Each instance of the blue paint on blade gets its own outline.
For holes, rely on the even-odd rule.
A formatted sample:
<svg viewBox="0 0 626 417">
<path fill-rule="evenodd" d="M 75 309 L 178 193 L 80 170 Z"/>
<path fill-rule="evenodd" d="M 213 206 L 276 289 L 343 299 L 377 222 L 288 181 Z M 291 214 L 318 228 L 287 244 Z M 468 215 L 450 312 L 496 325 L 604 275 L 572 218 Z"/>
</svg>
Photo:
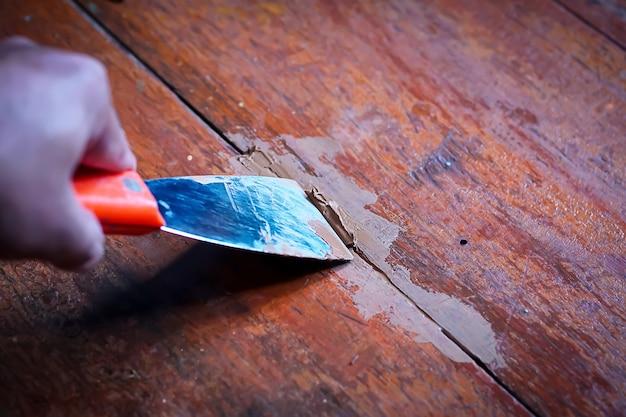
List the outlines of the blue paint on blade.
<svg viewBox="0 0 626 417">
<path fill-rule="evenodd" d="M 279 178 L 247 176 L 207 176 L 203 177 L 179 177 L 146 181 L 148 186 L 158 201 L 160 210 L 166 221 L 164 230 L 221 245 L 262 252 L 321 259 L 335 258 L 331 245 L 319 235 L 326 236 L 334 233 L 321 214 L 306 198 L 302 189 L 293 181 Z M 349 251 L 345 250 L 347 254 L 340 258 L 348 259 Z"/>
</svg>

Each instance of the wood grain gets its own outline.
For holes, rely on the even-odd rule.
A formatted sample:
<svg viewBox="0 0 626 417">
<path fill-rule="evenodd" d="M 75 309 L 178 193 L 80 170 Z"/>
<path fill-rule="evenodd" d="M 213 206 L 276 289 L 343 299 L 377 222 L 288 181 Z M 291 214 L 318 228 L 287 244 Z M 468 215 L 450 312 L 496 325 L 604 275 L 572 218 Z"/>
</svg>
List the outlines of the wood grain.
<svg viewBox="0 0 626 417">
<path fill-rule="evenodd" d="M 622 50 L 626 48 L 626 1 L 622 0 L 558 0 L 558 2 L 585 21 L 592 25 L 603 33 L 612 41 L 621 46 Z"/>
<path fill-rule="evenodd" d="M 467 356 L 381 275 L 360 259 L 330 270 L 328 265 L 247 254 L 200 245 L 173 236 L 157 235 L 145 238 L 109 238 L 106 259 L 93 273 L 66 274 L 37 263 L 3 263 L 0 267 L 0 414 L 15 416 L 179 416 L 216 415 L 243 416 L 528 415 L 525 409 Z M 143 176 L 230 173 L 240 165 L 232 148 L 222 141 L 151 74 L 98 31 L 68 2 L 4 1 L 0 7 L 0 35 L 22 34 L 44 43 L 95 55 L 107 65 L 120 118 L 137 154 Z"/>
<path fill-rule="evenodd" d="M 242 150 L 257 147 L 274 153 L 283 170 L 304 184 L 313 183 L 346 210 L 357 223 L 357 251 L 527 403 L 539 415 L 618 415 L 625 409 L 626 373 L 624 333 L 626 175 L 625 52 L 554 2 L 528 1 L 493 2 L 449 0 L 417 2 L 266 2 L 189 0 L 178 3 L 139 0 L 117 4 L 101 1 L 84 3 L 93 14 Z"/>
</svg>

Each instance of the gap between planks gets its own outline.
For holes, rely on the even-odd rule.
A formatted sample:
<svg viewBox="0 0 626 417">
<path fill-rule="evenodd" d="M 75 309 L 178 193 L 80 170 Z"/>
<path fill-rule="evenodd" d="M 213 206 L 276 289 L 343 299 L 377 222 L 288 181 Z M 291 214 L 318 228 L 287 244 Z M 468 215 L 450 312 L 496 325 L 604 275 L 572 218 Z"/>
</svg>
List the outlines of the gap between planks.
<svg viewBox="0 0 626 417">
<path fill-rule="evenodd" d="M 583 15 L 573 9 L 561 0 L 553 0 L 554 3 L 560 7 L 565 11 L 570 14 L 577 19 L 582 23 L 590 28 L 595 31 L 607 40 L 616 46 L 622 51 L 626 51 L 626 45 L 622 45 L 619 41 L 612 36 L 595 25 Z"/>
<path fill-rule="evenodd" d="M 180 102 L 183 106 L 207 126 L 240 155 L 245 155 L 247 150 L 240 147 L 225 134 L 222 130 L 203 114 L 188 100 L 182 94 L 178 92 L 177 88 L 138 55 L 121 39 L 89 10 L 75 0 L 65 0 L 76 10 L 97 30 L 116 46 L 126 53 L 140 67 L 164 85 Z M 463 351 L 473 361 L 476 366 L 482 370 L 501 388 L 506 392 L 532 415 L 538 417 L 544 416 L 534 409 L 510 387 L 503 381 L 476 355 L 421 307 L 388 276 L 376 263 L 372 261 L 360 250 L 355 245 L 354 250 L 355 254 L 385 278 L 386 281 L 414 306 L 421 313 L 441 329 L 443 335 Z"/>
</svg>

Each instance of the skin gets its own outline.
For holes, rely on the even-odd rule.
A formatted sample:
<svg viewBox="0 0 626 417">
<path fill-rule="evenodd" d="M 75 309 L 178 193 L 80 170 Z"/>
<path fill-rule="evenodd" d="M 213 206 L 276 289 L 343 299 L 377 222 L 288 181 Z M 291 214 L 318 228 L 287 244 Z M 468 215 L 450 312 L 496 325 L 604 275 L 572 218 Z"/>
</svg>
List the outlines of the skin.
<svg viewBox="0 0 626 417">
<path fill-rule="evenodd" d="M 115 171 L 135 168 L 136 162 L 113 106 L 105 68 L 100 62 L 88 56 L 40 46 L 24 38 L 15 37 L 0 41 L 0 257 L 13 259 L 36 258 L 49 261 L 62 268 L 85 269 L 94 265 L 104 254 L 104 237 L 100 224 L 94 216 L 80 205 L 74 194 L 71 180 L 76 169 L 81 165 Z"/>
</svg>

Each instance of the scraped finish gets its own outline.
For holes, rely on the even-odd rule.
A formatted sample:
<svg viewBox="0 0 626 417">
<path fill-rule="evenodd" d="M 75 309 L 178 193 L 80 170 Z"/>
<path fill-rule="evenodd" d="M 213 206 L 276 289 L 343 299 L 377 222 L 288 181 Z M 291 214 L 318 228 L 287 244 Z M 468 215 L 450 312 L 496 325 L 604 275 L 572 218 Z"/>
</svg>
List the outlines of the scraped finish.
<svg viewBox="0 0 626 417">
<path fill-rule="evenodd" d="M 367 259 L 540 416 L 619 415 L 624 408 L 626 345 L 624 341 L 625 289 L 626 125 L 625 52 L 555 2 L 535 0 L 480 1 L 470 0 L 307 2 L 271 1 L 187 0 L 183 8 L 166 1 L 135 0 L 116 4 L 97 0 L 96 17 L 168 82 L 242 151 L 260 149 L 272 160 L 260 169 L 280 175 L 282 166 L 303 186 L 308 182 L 358 221 L 355 251 Z"/>
<path fill-rule="evenodd" d="M 189 244 L 193 241 L 164 233 L 134 238 L 108 238 L 106 259 L 91 273 L 67 274 L 38 263 L 0 264 L 0 415 L 88 417 L 95 416 L 406 416 L 418 413 L 427 416 L 529 416 L 525 409 L 381 275 L 359 258 L 331 269 L 324 263 L 224 249 L 217 245 Z M 95 55 L 107 65 L 115 103 L 144 179 L 178 175 L 233 173 L 235 151 L 184 107 L 167 88 L 65 2 L 43 2 L 36 0 L 0 1 L 0 34 L 23 34 L 39 42 Z"/>
</svg>

